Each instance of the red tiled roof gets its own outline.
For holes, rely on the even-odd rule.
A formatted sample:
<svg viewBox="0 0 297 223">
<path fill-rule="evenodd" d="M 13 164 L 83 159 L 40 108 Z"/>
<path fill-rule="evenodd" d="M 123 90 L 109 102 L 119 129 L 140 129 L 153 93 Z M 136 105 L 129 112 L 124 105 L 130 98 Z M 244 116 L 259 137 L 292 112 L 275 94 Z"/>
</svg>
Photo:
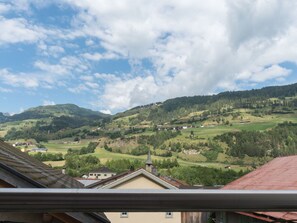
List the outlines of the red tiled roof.
<svg viewBox="0 0 297 223">
<path fill-rule="evenodd" d="M 297 190 L 297 155 L 293 156 L 283 157 L 276 158 L 259 168 L 232 182 L 228 184 L 221 189 L 225 190 L 234 190 L 238 189 L 243 190 L 245 189 L 250 190 Z M 254 212 L 254 214 L 250 213 L 240 212 L 238 213 L 245 215 L 250 214 L 250 217 L 254 217 L 258 215 L 264 216 L 268 216 L 276 219 L 293 220 L 297 220 L 297 212 Z"/>
<path fill-rule="evenodd" d="M 240 189 L 269 190 L 297 190 L 297 156 L 289 156 L 287 157 L 282 157 L 276 158 L 259 168 L 232 182 L 223 187 L 222 189 Z"/>
</svg>

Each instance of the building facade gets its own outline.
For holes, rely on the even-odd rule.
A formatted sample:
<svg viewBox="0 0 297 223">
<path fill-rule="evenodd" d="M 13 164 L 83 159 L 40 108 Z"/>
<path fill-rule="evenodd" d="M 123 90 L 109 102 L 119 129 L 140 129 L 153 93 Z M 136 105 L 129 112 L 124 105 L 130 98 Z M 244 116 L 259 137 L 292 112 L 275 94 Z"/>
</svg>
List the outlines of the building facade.
<svg viewBox="0 0 297 223">
<path fill-rule="evenodd" d="M 153 166 L 150 153 L 149 152 L 148 156 L 145 169 L 142 168 L 135 171 L 129 171 L 109 178 L 98 182 L 88 186 L 89 188 L 100 189 L 135 189 L 133 190 L 142 189 L 175 190 L 182 189 L 186 189 L 189 187 L 187 185 L 177 180 L 173 179 L 169 177 L 161 177 L 156 174 L 156 170 Z M 194 213 L 190 212 L 173 212 L 169 210 L 166 212 L 128 212 L 123 210 L 123 212 L 105 212 L 106 216 L 110 219 L 112 223 L 171 223 L 196 223 L 207 222 L 208 215 L 197 212 Z"/>
</svg>

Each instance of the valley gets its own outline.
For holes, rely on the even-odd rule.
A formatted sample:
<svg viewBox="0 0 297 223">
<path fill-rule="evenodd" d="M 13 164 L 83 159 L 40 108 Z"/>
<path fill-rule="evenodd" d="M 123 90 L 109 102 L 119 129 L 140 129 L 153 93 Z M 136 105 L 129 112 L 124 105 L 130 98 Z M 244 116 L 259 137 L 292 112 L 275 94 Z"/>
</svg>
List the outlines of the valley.
<svg viewBox="0 0 297 223">
<path fill-rule="evenodd" d="M 130 166 L 137 167 L 142 165 L 150 149 L 155 165 L 159 165 L 160 172 L 174 172 L 174 168 L 182 168 L 203 167 L 226 171 L 242 172 L 251 170 L 278 156 L 283 156 L 297 154 L 296 142 L 297 136 L 297 84 L 278 87 L 269 87 L 257 90 L 237 92 L 227 92 L 211 96 L 196 96 L 171 99 L 161 103 L 156 103 L 144 106 L 140 106 L 112 116 L 82 108 L 75 105 L 60 105 L 32 108 L 18 115 L 2 118 L 0 124 L 0 137 L 11 144 L 18 142 L 30 142 L 29 146 L 25 144 L 17 147 L 36 157 L 37 152 L 31 152 L 32 148 L 38 147 L 47 149 L 47 155 L 37 157 L 47 164 L 57 168 L 67 167 L 67 158 L 71 158 L 91 160 L 91 164 L 79 166 L 76 170 L 69 168 L 70 175 L 77 176 L 99 165 L 107 165 L 119 172 Z M 123 169 L 116 166 L 123 162 Z M 88 156 L 94 157 L 100 161 L 95 161 Z M 56 157 L 49 154 L 62 154 Z"/>
</svg>

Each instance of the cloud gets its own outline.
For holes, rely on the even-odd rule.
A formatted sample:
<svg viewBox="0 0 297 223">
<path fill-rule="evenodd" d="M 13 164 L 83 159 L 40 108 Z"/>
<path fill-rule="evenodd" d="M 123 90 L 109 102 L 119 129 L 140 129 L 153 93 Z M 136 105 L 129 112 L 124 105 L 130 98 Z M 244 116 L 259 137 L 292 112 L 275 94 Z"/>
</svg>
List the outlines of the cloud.
<svg viewBox="0 0 297 223">
<path fill-rule="evenodd" d="M 3 32 L 0 36 L 0 44 L 35 43 L 40 57 L 32 63 L 35 70 L 29 73 L 22 72 L 13 73 L 8 69 L 2 69 L 0 75 L 2 82 L 10 86 L 22 86 L 27 88 L 52 87 L 58 84 L 64 84 L 65 89 L 77 94 L 82 92 L 89 93 L 98 98 L 99 104 L 104 110 L 119 111 L 139 105 L 163 100 L 174 97 L 213 93 L 218 91 L 239 89 L 243 85 L 263 85 L 268 81 L 280 81 L 292 75 L 292 71 L 285 67 L 283 62 L 297 63 L 297 5 L 296 1 L 260 0 L 210 0 L 202 3 L 192 0 L 153 0 L 149 1 L 141 0 L 104 0 L 99 3 L 89 0 L 71 0 L 55 1 L 21 0 L 17 12 L 24 17 L 15 18 L 11 14 L 8 19 L 4 17 L 16 4 L 0 4 L 0 28 Z M 33 3 L 45 9 L 48 4 L 61 4 L 72 9 L 71 21 L 66 28 L 48 27 L 42 21 L 37 25 L 32 15 L 36 12 L 31 7 Z M 108 61 L 108 67 L 101 67 L 102 60 L 120 60 L 130 64 L 130 70 L 121 71 L 121 66 L 113 67 L 113 61 Z"/>
<path fill-rule="evenodd" d="M 23 73 L 25 72 L 18 73 L 14 73 L 10 71 L 7 69 L 0 69 L 0 79 L 1 83 L 9 86 L 15 88 L 19 87 L 24 88 L 31 90 L 35 90 L 39 88 L 45 88 L 50 89 L 63 86 L 64 85 L 63 80 L 65 80 L 63 76 L 58 75 L 54 75 L 42 72 L 38 73 Z"/>
<path fill-rule="evenodd" d="M 275 79 L 283 78 L 289 75 L 292 71 L 292 70 L 284 68 L 278 65 L 273 65 L 267 68 L 260 68 L 252 72 L 246 71 L 248 72 L 243 72 L 236 78 L 239 80 L 245 80 L 253 82 L 263 82 L 268 80 Z"/>
<path fill-rule="evenodd" d="M 44 71 L 48 73 L 55 74 L 64 75 L 62 74 L 67 74 L 69 72 L 68 68 L 59 64 L 58 65 L 54 65 L 50 64 L 40 61 L 36 61 L 34 64 L 35 67 L 40 69 L 40 70 Z"/>
<path fill-rule="evenodd" d="M 158 89 L 158 86 L 156 85 L 152 76 L 149 76 L 144 78 L 138 77 L 133 79 L 125 80 L 119 80 L 115 82 L 111 82 L 106 85 L 104 95 L 103 93 L 102 99 L 105 105 L 112 110 L 117 109 L 124 109 L 128 107 L 126 106 L 132 107 L 140 104 L 144 104 L 153 101 Z"/>
<path fill-rule="evenodd" d="M 55 105 L 57 104 L 53 101 L 48 100 L 44 100 L 43 102 L 43 106 L 54 105 Z"/>
<path fill-rule="evenodd" d="M 23 73 L 18 74 L 14 74 L 10 73 L 7 69 L 1 69 L 0 72 L 0 78 L 4 84 L 16 87 L 35 88 L 39 86 L 39 81 L 37 77 L 35 76 L 27 75 Z"/>
<path fill-rule="evenodd" d="M 79 84 L 78 86 L 74 87 L 67 88 L 69 89 L 67 90 L 73 93 L 78 94 L 82 92 L 83 91 L 87 91 L 89 90 L 87 86 L 83 84 Z"/>
<path fill-rule="evenodd" d="M 6 19 L 5 18 L 0 16 L 0 28 L 1 32 L 0 39 L 0 45 L 3 44 L 8 44 L 12 43 L 25 42 L 32 43 L 44 37 L 44 33 L 42 29 L 36 26 L 32 25 L 29 24 L 26 20 L 22 18 L 18 18 Z"/>
<path fill-rule="evenodd" d="M 101 53 L 92 53 L 94 54 L 89 53 L 85 53 L 80 56 L 84 57 L 86 59 L 94 61 L 99 61 L 105 59 L 116 59 L 120 57 L 117 54 L 109 52 L 110 53 L 99 54 Z"/>
<path fill-rule="evenodd" d="M 83 56 L 83 57 L 89 60 L 99 61 L 100 60 L 103 58 L 101 54 L 97 53 L 92 54 L 88 53 L 85 53 L 81 55 Z"/>
<path fill-rule="evenodd" d="M 39 45 L 38 43 L 38 48 L 41 52 L 43 55 L 56 58 L 60 56 L 61 54 L 65 53 L 65 51 L 63 47 L 56 45 L 48 46 L 44 41 L 40 41 Z"/>
<path fill-rule="evenodd" d="M 196 1 L 190 0 L 181 1 L 175 0 L 170 0 L 161 1 L 153 0 L 149 2 L 142 0 L 136 2 L 131 0 L 121 1 L 103 1 L 99 4 L 89 1 L 69 0 L 68 3 L 75 6 L 80 12 L 75 19 L 74 28 L 93 40 L 98 40 L 104 49 L 130 61 L 131 66 L 138 61 L 148 60 L 151 64 L 151 68 L 136 69 L 124 77 L 118 75 L 96 73 L 95 77 L 106 82 L 105 88 L 101 98 L 104 104 L 111 110 L 120 110 L 133 107 L 133 106 L 185 95 L 210 94 L 219 89 L 229 90 L 240 89 L 240 82 L 252 84 L 273 80 L 278 81 L 290 75 L 291 71 L 279 65 L 286 61 L 297 62 L 296 40 L 297 36 L 297 7 L 295 1 L 263 1 L 245 0 L 239 2 L 235 0 L 227 1 L 219 1 L 211 0 L 199 5 Z M 90 60 L 98 61 L 102 59 L 102 54 L 96 53 L 82 55 Z"/>
<path fill-rule="evenodd" d="M 2 3 L 0 3 L 0 14 L 3 14 L 9 11 L 10 9 L 11 11 L 11 5 Z"/>
<path fill-rule="evenodd" d="M 100 110 L 100 112 L 106 114 L 110 114 L 111 115 L 112 114 L 110 110 Z"/>
</svg>

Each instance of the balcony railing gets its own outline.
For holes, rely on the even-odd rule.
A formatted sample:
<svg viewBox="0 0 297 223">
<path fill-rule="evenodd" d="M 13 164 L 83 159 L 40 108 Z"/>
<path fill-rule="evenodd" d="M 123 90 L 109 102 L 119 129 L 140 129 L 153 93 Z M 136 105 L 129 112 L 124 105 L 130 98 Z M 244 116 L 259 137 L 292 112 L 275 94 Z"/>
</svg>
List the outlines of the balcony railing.
<svg viewBox="0 0 297 223">
<path fill-rule="evenodd" d="M 0 189 L 0 211 L 4 212 L 76 212 L 80 211 L 87 212 L 99 211 L 106 212 L 130 211 L 137 212 L 191 211 L 287 211 L 297 211 L 297 191 L 284 190 L 186 190 L 128 190 L 106 189 L 103 190 L 97 189 L 28 189 L 12 188 L 14 189 Z"/>
</svg>

